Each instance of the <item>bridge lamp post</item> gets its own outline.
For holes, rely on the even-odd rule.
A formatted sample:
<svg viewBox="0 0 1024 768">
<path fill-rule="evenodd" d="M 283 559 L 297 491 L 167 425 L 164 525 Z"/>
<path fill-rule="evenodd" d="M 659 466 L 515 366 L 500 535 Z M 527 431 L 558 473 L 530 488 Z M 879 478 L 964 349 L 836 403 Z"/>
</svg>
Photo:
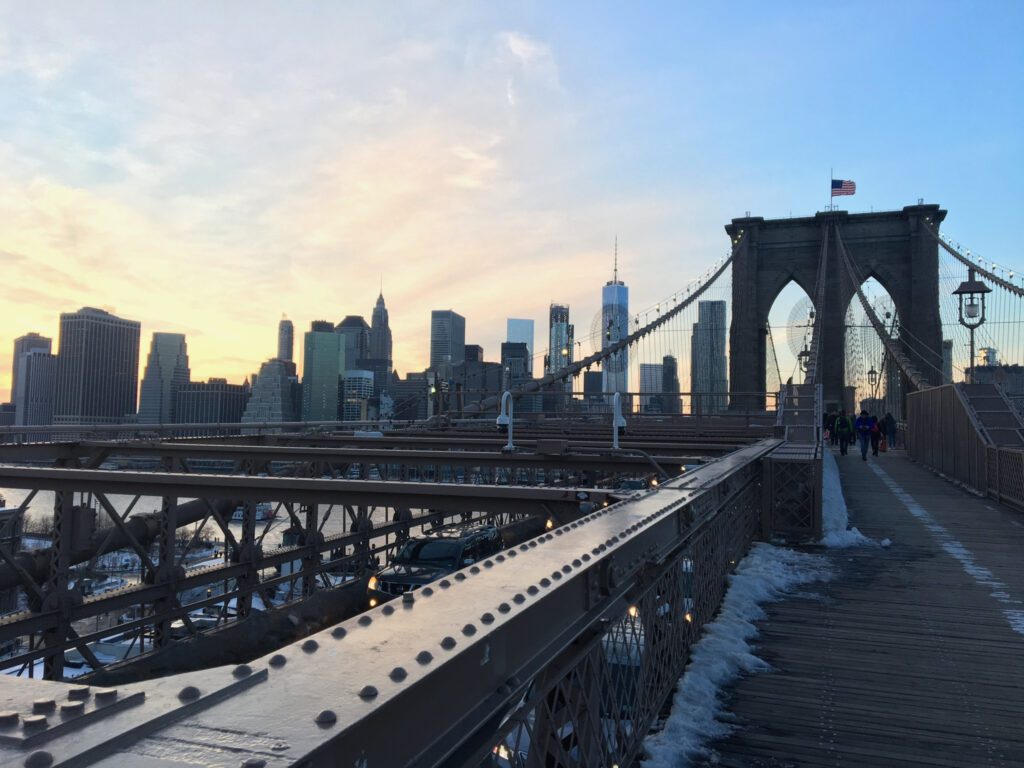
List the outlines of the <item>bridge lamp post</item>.
<svg viewBox="0 0 1024 768">
<path fill-rule="evenodd" d="M 879 375 L 877 369 L 876 371 L 873 365 L 872 367 L 867 373 L 868 380 L 869 386 L 872 390 L 873 393 L 878 380 Z"/>
<path fill-rule="evenodd" d="M 985 295 L 992 291 L 989 287 L 975 278 L 975 272 L 973 268 L 969 268 L 968 277 L 952 294 L 958 297 L 959 305 L 959 322 L 970 331 L 970 377 L 965 373 L 965 382 L 974 383 L 975 351 L 975 330 L 986 321 L 986 306 Z"/>
<path fill-rule="evenodd" d="M 514 452 L 515 448 L 513 440 L 513 426 L 514 416 L 512 392 L 506 390 L 502 396 L 499 415 L 496 420 L 496 425 L 500 431 L 507 432 L 508 438 L 506 446 L 502 450 L 505 452 Z"/>
</svg>

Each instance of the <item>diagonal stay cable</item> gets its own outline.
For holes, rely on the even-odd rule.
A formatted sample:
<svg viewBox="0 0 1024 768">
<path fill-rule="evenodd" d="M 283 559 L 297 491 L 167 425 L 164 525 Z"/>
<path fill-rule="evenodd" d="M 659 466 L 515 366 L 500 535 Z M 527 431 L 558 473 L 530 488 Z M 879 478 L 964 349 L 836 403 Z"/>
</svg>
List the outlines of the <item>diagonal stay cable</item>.
<svg viewBox="0 0 1024 768">
<path fill-rule="evenodd" d="M 914 365 L 886 331 L 884 326 L 864 294 L 862 288 L 862 283 L 856 271 L 843 242 L 838 222 L 835 226 L 836 241 L 841 260 L 845 268 L 846 273 L 858 296 L 871 324 L 886 350 L 915 389 L 923 389 L 931 386 L 928 381 Z"/>
</svg>

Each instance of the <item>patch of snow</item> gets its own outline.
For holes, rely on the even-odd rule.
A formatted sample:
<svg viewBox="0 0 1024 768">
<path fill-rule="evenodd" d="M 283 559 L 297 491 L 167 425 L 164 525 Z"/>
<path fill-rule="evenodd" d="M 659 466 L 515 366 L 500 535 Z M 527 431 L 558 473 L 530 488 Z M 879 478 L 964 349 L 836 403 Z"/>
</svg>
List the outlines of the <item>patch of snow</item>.
<svg viewBox="0 0 1024 768">
<path fill-rule="evenodd" d="M 838 466 L 831 450 L 825 450 L 822 465 L 823 476 L 822 521 L 823 534 L 821 543 L 830 548 L 845 548 L 873 543 L 872 539 L 864 535 L 855 527 L 849 527 L 848 512 L 841 486 Z"/>
<path fill-rule="evenodd" d="M 660 731 L 647 737 L 644 743 L 647 758 L 641 763 L 646 768 L 679 768 L 688 764 L 690 757 L 697 755 L 711 756 L 706 745 L 709 741 L 727 735 L 734 726 L 724 721 L 729 717 L 721 705 L 720 690 L 743 673 L 752 673 L 770 670 L 771 666 L 755 655 L 750 642 L 759 633 L 753 622 L 766 618 L 761 604 L 779 600 L 799 586 L 830 578 L 831 570 L 827 558 L 798 552 L 766 543 L 755 543 L 729 579 L 730 584 L 718 616 L 704 627 L 703 637 L 694 645 L 691 657 L 673 700 L 672 711 Z"/>
</svg>

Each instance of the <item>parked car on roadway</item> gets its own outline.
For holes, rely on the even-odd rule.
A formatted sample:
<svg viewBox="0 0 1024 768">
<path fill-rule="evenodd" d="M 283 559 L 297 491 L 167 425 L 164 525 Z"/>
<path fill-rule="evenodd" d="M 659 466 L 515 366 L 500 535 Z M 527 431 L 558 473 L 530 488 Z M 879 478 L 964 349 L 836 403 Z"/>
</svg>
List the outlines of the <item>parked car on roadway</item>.
<svg viewBox="0 0 1024 768">
<path fill-rule="evenodd" d="M 383 569 L 371 578 L 368 585 L 368 593 L 371 607 L 422 586 L 462 568 L 483 560 L 500 551 L 503 545 L 500 533 L 493 524 L 461 524 L 446 527 L 409 539 L 396 554 L 388 567 Z"/>
</svg>

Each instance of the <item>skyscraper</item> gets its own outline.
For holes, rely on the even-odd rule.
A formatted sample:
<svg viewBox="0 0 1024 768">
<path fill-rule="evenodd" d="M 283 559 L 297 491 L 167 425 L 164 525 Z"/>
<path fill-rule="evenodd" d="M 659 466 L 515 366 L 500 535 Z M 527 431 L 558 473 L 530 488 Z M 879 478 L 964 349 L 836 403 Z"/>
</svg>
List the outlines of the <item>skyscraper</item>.
<svg viewBox="0 0 1024 768">
<path fill-rule="evenodd" d="M 615 267 L 612 280 L 605 284 L 602 290 L 602 350 L 607 349 L 629 335 L 628 287 L 618 279 L 617 268 L 617 243 L 616 245 Z M 617 392 L 628 392 L 628 371 L 629 365 L 628 348 L 624 348 L 605 359 L 602 365 L 603 389 L 606 394 Z"/>
<path fill-rule="evenodd" d="M 373 372 L 356 369 L 350 369 L 345 372 L 343 386 L 343 396 L 342 419 L 346 421 L 365 421 L 368 417 L 368 407 L 369 399 L 373 396 L 374 380 Z"/>
<path fill-rule="evenodd" d="M 449 365 L 454 366 L 464 362 L 465 346 L 465 318 L 452 310 L 433 310 L 431 314 L 431 325 L 430 368 L 434 369 L 443 365 Z"/>
<path fill-rule="evenodd" d="M 294 347 L 294 327 L 292 321 L 282 316 L 278 329 L 278 346 L 277 359 L 289 361 L 293 361 Z"/>
<path fill-rule="evenodd" d="M 105 424 L 121 423 L 126 417 L 135 415 L 137 402 L 140 323 L 119 318 L 104 310 L 86 307 L 77 312 L 61 314 L 54 415 L 54 424 Z"/>
<path fill-rule="evenodd" d="M 17 402 L 17 372 L 19 359 L 24 355 L 34 350 L 40 350 L 50 354 L 52 350 L 52 340 L 37 333 L 31 332 L 15 339 L 12 363 L 11 393 L 10 400 L 13 404 Z"/>
<path fill-rule="evenodd" d="M 138 420 L 140 424 L 169 424 L 177 422 L 174 409 L 176 394 L 179 389 L 190 381 L 190 372 L 186 341 L 184 334 L 158 332 L 153 334 L 149 353 L 141 387 Z"/>
<path fill-rule="evenodd" d="M 678 361 L 673 355 L 665 355 L 662 362 L 662 393 L 661 397 L 662 413 L 679 414 L 681 410 L 681 404 L 679 395 L 680 389 L 680 382 L 678 376 Z"/>
<path fill-rule="evenodd" d="M 335 327 L 335 332 L 343 338 L 344 352 L 343 370 L 360 368 L 364 360 L 369 357 L 370 347 L 370 327 L 362 316 L 348 315 Z"/>
<path fill-rule="evenodd" d="M 545 359 L 545 374 L 554 374 L 569 366 L 574 360 L 573 350 L 574 338 L 574 327 L 569 322 L 569 305 L 551 303 L 549 310 L 549 336 L 548 353 Z M 564 389 L 568 392 L 572 391 L 572 379 L 565 381 Z"/>
<path fill-rule="evenodd" d="M 250 423 L 277 422 L 298 422 L 302 397 L 298 387 L 295 364 L 290 361 L 279 360 L 275 358 L 262 363 L 250 398 L 240 421 Z"/>
<path fill-rule="evenodd" d="M 694 324 L 691 340 L 691 395 L 694 412 L 702 414 L 718 413 L 726 409 L 726 393 L 728 389 L 726 361 L 726 301 L 699 301 L 698 306 L 698 322 Z"/>
<path fill-rule="evenodd" d="M 382 292 L 378 298 L 372 314 L 369 335 L 369 354 L 362 367 L 374 373 L 374 392 L 377 396 L 386 389 L 393 366 L 392 347 L 392 334 L 389 325 L 389 317 Z"/>
<path fill-rule="evenodd" d="M 640 408 L 642 412 L 662 412 L 660 394 L 662 390 L 664 369 L 663 364 L 639 363 L 639 370 Z"/>
<path fill-rule="evenodd" d="M 56 375 L 57 358 L 44 348 L 33 348 L 16 359 L 14 384 L 16 388 L 16 396 L 14 400 L 15 413 L 14 424 L 18 426 L 52 424 L 54 404 L 54 391 Z M 41 434 L 38 439 L 47 439 Z M 33 436 L 28 439 L 37 439 Z"/>
<path fill-rule="evenodd" d="M 304 338 L 304 360 L 302 390 L 302 420 L 307 421 L 337 421 L 340 409 L 341 385 L 346 366 L 345 347 L 345 337 L 335 332 L 334 326 L 328 321 L 314 321 Z"/>
<path fill-rule="evenodd" d="M 212 378 L 205 382 L 191 382 L 180 387 L 176 393 L 175 406 L 176 419 L 180 423 L 198 424 L 217 423 L 236 423 L 241 421 L 251 394 L 250 386 L 246 383 L 240 385 L 230 384 L 223 378 Z"/>
<path fill-rule="evenodd" d="M 506 341 L 510 343 L 522 343 L 526 345 L 527 374 L 532 376 L 533 372 L 534 337 L 534 321 L 530 319 L 507 318 L 507 326 Z"/>
</svg>

